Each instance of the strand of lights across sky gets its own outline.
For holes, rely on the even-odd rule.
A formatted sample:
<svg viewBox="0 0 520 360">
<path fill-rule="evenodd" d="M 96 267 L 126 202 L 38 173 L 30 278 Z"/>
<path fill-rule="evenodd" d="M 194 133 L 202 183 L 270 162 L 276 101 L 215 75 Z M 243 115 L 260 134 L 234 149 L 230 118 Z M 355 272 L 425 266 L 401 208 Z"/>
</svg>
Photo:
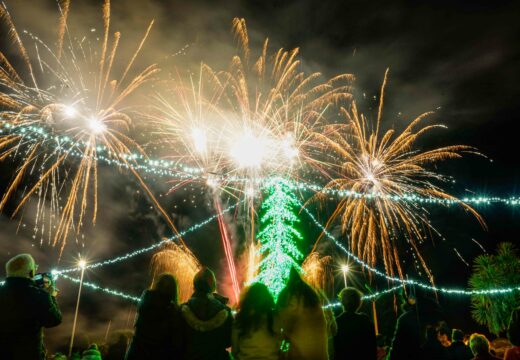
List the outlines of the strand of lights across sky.
<svg viewBox="0 0 520 360">
<path fill-rule="evenodd" d="M 392 293 L 398 290 L 403 288 L 403 285 L 397 285 L 397 286 L 384 290 L 373 293 L 369 295 L 364 295 L 360 298 L 365 301 L 370 301 L 375 300 L 379 297 L 386 294 Z M 339 302 L 333 302 L 335 303 L 330 303 L 322 307 L 325 309 L 339 307 L 343 305 Z"/>
<path fill-rule="evenodd" d="M 97 285 L 91 282 L 84 281 L 82 285 L 96 291 L 100 291 L 113 296 L 119 297 L 126 300 L 130 300 L 134 302 L 139 302 L 141 298 L 128 294 L 121 291 L 112 289 Z M 402 288 L 404 286 L 400 285 L 385 290 L 376 292 L 369 295 L 362 296 L 362 300 L 372 300 L 376 299 L 380 296 L 393 292 Z M 69 275 L 60 274 L 60 276 L 72 282 L 80 284 L 81 280 L 80 279 L 68 276 Z M 324 309 L 332 308 L 341 306 L 341 302 L 336 302 L 323 306 Z M 4 285 L 1 281 L 0 285 Z"/>
<path fill-rule="evenodd" d="M 520 285 L 500 288 L 493 288 L 482 290 L 471 290 L 452 288 L 439 287 L 430 285 L 413 279 L 402 279 L 390 276 L 366 263 L 351 252 L 332 235 L 315 217 L 310 211 L 301 204 L 304 212 L 306 212 L 315 224 L 325 235 L 328 238 L 350 258 L 362 267 L 375 274 L 389 281 L 400 283 L 399 287 L 406 285 L 416 286 L 428 290 L 445 294 L 462 295 L 470 296 L 473 295 L 496 295 L 512 293 L 516 291 L 520 291 Z"/>
<path fill-rule="evenodd" d="M 106 164 L 124 168 L 130 167 L 153 175 L 179 179 L 196 179 L 209 180 L 204 169 L 162 159 L 158 160 L 147 158 L 141 154 L 119 154 L 115 156 L 103 146 L 98 146 L 96 160 Z M 322 191 L 325 195 L 336 196 L 341 198 L 348 197 L 383 197 L 395 201 L 405 201 L 436 205 L 453 205 L 461 202 L 476 206 L 482 205 L 503 204 L 507 206 L 520 206 L 520 197 L 516 196 L 503 197 L 491 196 L 482 196 L 462 197 L 458 200 L 453 200 L 430 197 L 426 198 L 410 194 L 402 196 L 378 194 L 365 194 L 348 190 L 329 189 L 325 190 L 318 184 L 299 181 L 291 181 L 298 190 L 315 192 Z M 57 152 L 66 151 L 69 156 L 80 157 L 86 156 L 81 152 L 73 148 L 83 145 L 73 142 L 68 136 L 55 136 L 48 133 L 45 128 L 36 126 L 14 126 L 9 123 L 4 123 L 2 128 L 0 123 L 0 133 L 10 133 L 23 136 L 25 140 L 30 141 L 37 137 L 47 139 L 55 147 Z M 264 187 L 271 180 L 267 178 L 260 178 L 254 179 L 231 176 L 226 178 L 226 183 L 254 183 L 260 187 Z M 120 161 L 117 157 L 127 159 L 131 164 Z"/>
<path fill-rule="evenodd" d="M 86 265 L 85 269 L 93 269 L 127 260 L 133 257 L 140 255 L 158 248 L 166 243 L 176 240 L 192 232 L 197 230 L 213 221 L 218 217 L 232 210 L 242 203 L 244 201 L 241 201 L 225 209 L 220 213 L 215 214 L 205 220 L 190 227 L 167 239 L 161 241 L 148 247 L 142 248 L 114 258 Z M 53 270 L 53 273 L 61 275 L 73 272 L 81 271 L 80 266 L 63 270 Z"/>
<path fill-rule="evenodd" d="M 122 298 L 126 300 L 130 300 L 134 302 L 139 302 L 140 298 L 135 296 L 124 293 L 120 291 L 100 286 L 97 285 L 93 283 L 84 280 L 82 285 L 89 288 L 94 290 L 103 292 L 110 295 L 116 296 Z M 64 274 L 60 274 L 60 276 L 66 279 L 75 283 L 80 283 L 81 281 L 80 279 L 74 278 Z"/>
</svg>

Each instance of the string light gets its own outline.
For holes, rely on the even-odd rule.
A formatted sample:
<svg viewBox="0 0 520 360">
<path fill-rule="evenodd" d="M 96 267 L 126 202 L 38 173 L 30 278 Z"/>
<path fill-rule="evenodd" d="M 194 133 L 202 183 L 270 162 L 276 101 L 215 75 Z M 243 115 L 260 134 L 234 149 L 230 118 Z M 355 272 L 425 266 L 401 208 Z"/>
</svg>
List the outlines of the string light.
<svg viewBox="0 0 520 360">
<path fill-rule="evenodd" d="M 385 290 L 376 292 L 369 295 L 364 295 L 360 298 L 363 300 L 369 300 L 367 301 L 373 300 L 383 295 L 394 292 L 399 289 L 403 288 L 403 285 L 399 285 Z M 339 307 L 343 305 L 339 302 L 333 302 L 335 303 L 330 303 L 322 307 L 325 309 Z"/>
<path fill-rule="evenodd" d="M 126 300 L 130 300 L 134 302 L 139 302 L 141 298 L 128 294 L 121 291 L 108 288 L 89 282 L 84 281 L 83 286 L 87 287 L 93 290 L 100 291 L 110 295 L 119 297 Z M 404 286 L 401 285 L 391 288 L 368 295 L 362 296 L 362 300 L 371 300 L 383 295 L 393 292 L 403 287 Z M 76 283 L 80 283 L 80 279 L 75 278 L 67 275 L 61 274 L 60 276 L 72 282 Z M 341 302 L 335 302 L 323 306 L 323 310 L 324 309 L 332 308 L 341 306 Z M 1 281 L 0 285 L 4 285 Z"/>
<path fill-rule="evenodd" d="M 416 286 L 423 289 L 438 292 L 445 294 L 465 295 L 469 296 L 476 295 L 493 295 L 508 294 L 516 291 L 520 291 L 520 286 L 514 286 L 502 288 L 495 288 L 480 290 L 470 290 L 453 288 L 437 287 L 411 279 L 402 279 L 390 276 L 383 272 L 369 265 L 345 248 L 322 224 L 318 222 L 314 215 L 300 203 L 304 212 L 310 217 L 315 224 L 325 235 L 328 238 L 350 258 L 362 267 L 375 274 L 389 281 L 400 283 L 400 287 L 406 285 Z"/>
<path fill-rule="evenodd" d="M 120 256 L 95 263 L 85 265 L 85 269 L 93 269 L 127 260 L 131 258 L 153 250 L 160 247 L 164 244 L 178 239 L 192 232 L 197 230 L 213 221 L 218 217 L 230 211 L 245 201 L 243 200 L 229 207 L 199 223 L 198 223 L 183 231 L 167 239 L 161 241 L 148 247 L 142 248 Z M 59 275 L 80 271 L 80 266 L 63 270 L 54 269 L 52 273 Z"/>
<path fill-rule="evenodd" d="M 265 212 L 260 221 L 262 225 L 262 229 L 257 236 L 258 240 L 261 245 L 259 250 L 260 254 L 264 255 L 259 265 L 259 273 L 255 280 L 264 284 L 268 287 L 275 299 L 277 299 L 279 294 L 285 286 L 290 274 L 291 268 L 295 267 L 301 271 L 298 261 L 304 257 L 297 245 L 297 241 L 301 241 L 303 238 L 299 231 L 294 228 L 294 224 L 300 221 L 294 211 L 298 207 L 299 202 L 291 190 L 291 186 L 286 180 L 278 178 L 274 180 L 267 189 L 267 196 L 262 203 L 261 207 Z"/>
<path fill-rule="evenodd" d="M 140 153 L 116 154 L 100 144 L 96 150 L 97 154 L 94 160 L 122 168 L 132 168 L 153 175 L 181 179 L 204 180 L 212 184 L 211 180 L 205 169 L 162 159 L 149 159 Z M 501 204 L 508 206 L 520 206 L 520 197 L 516 196 L 505 197 L 489 196 L 483 196 L 463 197 L 458 200 L 454 200 L 430 197 L 422 197 L 412 194 L 402 196 L 373 193 L 365 194 L 349 190 L 325 189 L 320 184 L 289 180 L 296 190 L 316 192 L 322 191 L 326 195 L 335 196 L 340 198 L 351 197 L 365 197 L 369 198 L 382 197 L 394 201 L 402 201 L 436 205 L 455 205 L 462 202 L 475 206 Z M 80 157 L 86 157 L 84 153 L 74 148 L 86 145 L 80 142 L 75 142 L 67 136 L 56 136 L 50 135 L 45 128 L 36 126 L 14 126 L 9 123 L 0 124 L 0 136 L 4 133 L 20 135 L 29 141 L 38 138 L 48 139 L 54 145 L 58 151 L 65 151 L 69 156 Z M 260 187 L 264 187 L 270 182 L 272 178 L 251 178 L 231 176 L 226 178 L 226 183 L 254 183 Z M 122 158 L 130 162 L 128 164 L 117 159 Z"/>
<path fill-rule="evenodd" d="M 134 302 L 139 302 L 140 298 L 135 296 L 124 293 L 120 291 L 100 286 L 97 285 L 93 283 L 85 281 L 83 281 L 83 286 L 94 290 L 103 292 L 107 294 L 119 297 L 124 299 L 133 301 Z M 72 282 L 80 284 L 80 279 L 74 278 L 64 274 L 60 274 L 60 276 Z"/>
</svg>

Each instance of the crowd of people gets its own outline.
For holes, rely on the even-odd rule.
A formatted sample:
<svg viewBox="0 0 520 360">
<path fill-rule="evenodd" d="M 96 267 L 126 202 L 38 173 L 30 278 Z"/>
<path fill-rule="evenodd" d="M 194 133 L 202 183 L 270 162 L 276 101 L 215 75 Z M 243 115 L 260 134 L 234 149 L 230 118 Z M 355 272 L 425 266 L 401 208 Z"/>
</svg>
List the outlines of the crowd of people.
<svg viewBox="0 0 520 360">
<path fill-rule="evenodd" d="M 384 337 L 376 334 L 370 318 L 360 312 L 362 295 L 356 288 L 345 288 L 338 294 L 343 312 L 335 316 L 325 296 L 305 282 L 296 270 L 292 270 L 287 285 L 275 300 L 265 284 L 255 283 L 245 288 L 235 312 L 228 305 L 228 299 L 218 294 L 215 275 L 209 268 L 202 268 L 193 279 L 194 294 L 185 304 L 179 304 L 177 282 L 173 275 L 166 273 L 156 279 L 151 289 L 145 290 L 140 301 L 133 336 L 128 345 L 123 341 L 119 354 L 120 359 L 133 360 L 146 359 L 227 360 L 277 359 L 320 360 L 336 359 L 399 360 L 417 359 L 426 360 L 480 360 L 491 359 L 520 360 L 520 311 L 514 311 L 508 333 L 512 345 L 503 355 L 493 351 L 486 336 L 476 333 L 467 338 L 461 330 L 447 328 L 435 299 L 419 293 L 408 292 L 402 314 L 398 319 L 390 347 L 385 346 Z M 33 279 L 37 269 L 34 259 L 28 253 L 16 256 L 7 262 L 5 284 L 0 287 L 0 358 L 12 360 L 41 360 L 48 359 L 107 360 L 94 343 L 86 349 L 69 357 L 61 354 L 47 356 L 43 343 L 42 329 L 59 325 L 62 319 L 56 298 L 56 291 L 52 283 L 37 284 Z"/>
</svg>

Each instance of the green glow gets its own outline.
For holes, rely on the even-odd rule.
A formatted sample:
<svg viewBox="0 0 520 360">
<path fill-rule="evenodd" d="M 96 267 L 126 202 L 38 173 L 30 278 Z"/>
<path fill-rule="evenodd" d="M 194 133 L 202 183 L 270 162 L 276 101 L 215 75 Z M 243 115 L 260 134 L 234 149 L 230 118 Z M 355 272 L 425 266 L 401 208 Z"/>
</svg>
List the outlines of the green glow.
<svg viewBox="0 0 520 360">
<path fill-rule="evenodd" d="M 261 218 L 261 230 L 257 236 L 258 240 L 261 244 L 260 253 L 264 256 L 259 265 L 259 273 L 255 281 L 262 282 L 268 287 L 276 299 L 287 282 L 292 266 L 301 269 L 297 261 L 302 259 L 303 255 L 298 248 L 296 242 L 303 239 L 302 235 L 294 228 L 294 224 L 300 221 L 293 211 L 299 207 L 299 202 L 292 191 L 292 187 L 286 180 L 279 178 L 273 178 L 267 185 L 267 196 L 263 202 L 261 207 L 264 214 Z"/>
</svg>

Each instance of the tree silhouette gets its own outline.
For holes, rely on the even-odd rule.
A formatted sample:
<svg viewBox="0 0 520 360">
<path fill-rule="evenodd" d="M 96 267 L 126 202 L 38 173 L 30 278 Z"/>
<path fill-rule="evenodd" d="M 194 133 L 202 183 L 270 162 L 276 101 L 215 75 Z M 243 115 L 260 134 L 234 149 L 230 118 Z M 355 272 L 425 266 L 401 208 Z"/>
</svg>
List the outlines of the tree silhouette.
<svg viewBox="0 0 520 360">
<path fill-rule="evenodd" d="M 520 283 L 520 260 L 517 249 L 513 244 L 505 242 L 498 245 L 496 255 L 482 255 L 476 258 L 474 262 L 474 270 L 469 282 L 470 288 L 477 291 L 488 290 L 496 288 L 517 288 Z M 520 305 L 520 292 L 514 291 L 509 293 L 495 294 L 486 294 L 472 295 L 472 316 L 477 323 L 487 326 L 490 332 L 498 336 L 506 330 L 511 316 L 512 311 Z"/>
</svg>

